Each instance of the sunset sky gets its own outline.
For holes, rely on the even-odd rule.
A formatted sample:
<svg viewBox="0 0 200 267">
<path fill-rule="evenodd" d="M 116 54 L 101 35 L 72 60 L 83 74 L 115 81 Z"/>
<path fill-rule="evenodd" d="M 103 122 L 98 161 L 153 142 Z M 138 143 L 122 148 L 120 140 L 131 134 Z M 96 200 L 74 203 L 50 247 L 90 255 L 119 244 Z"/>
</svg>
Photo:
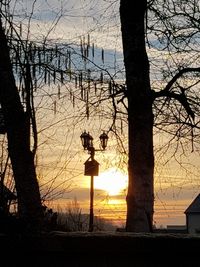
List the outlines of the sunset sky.
<svg viewBox="0 0 200 267">
<path fill-rule="evenodd" d="M 61 95 L 59 99 L 54 87 L 50 88 L 42 87 L 40 91 L 36 93 L 35 97 L 38 122 L 39 143 L 37 160 L 38 164 L 37 171 L 42 194 L 48 193 L 49 204 L 66 210 L 67 204 L 76 198 L 84 212 L 89 213 L 89 196 L 90 176 L 84 176 L 84 163 L 89 156 L 83 149 L 80 138 L 81 133 L 85 130 L 90 132 L 94 138 L 94 148 L 99 148 L 99 135 L 111 125 L 112 118 L 107 116 L 110 112 L 108 103 L 94 112 L 88 120 L 85 116 L 83 104 L 79 103 L 74 108 L 66 92 L 66 88 L 61 88 Z M 93 0 L 45 0 L 15 1 L 16 20 L 22 20 L 24 37 L 27 33 L 27 23 L 30 23 L 30 35 L 34 40 L 39 39 L 43 40 L 46 35 L 52 43 L 57 42 L 80 45 L 80 40 L 87 39 L 89 34 L 91 43 L 95 43 L 95 62 L 105 69 L 109 70 L 111 74 L 116 74 L 116 79 L 124 79 L 123 58 L 118 8 L 119 10 L 119 1 Z M 165 226 L 169 224 L 185 224 L 185 217 L 184 212 L 187 207 L 200 192 L 199 162 L 195 154 L 189 153 L 192 149 L 188 148 L 188 155 L 178 155 L 182 164 L 172 158 L 173 148 L 169 149 L 166 153 L 160 154 L 158 149 L 169 140 L 163 136 L 156 134 L 154 142 L 156 163 L 155 170 L 155 209 L 154 222 L 156 226 Z M 95 158 L 100 164 L 100 172 L 99 177 L 95 177 L 95 194 L 94 205 L 95 215 L 105 217 L 113 220 L 120 225 L 125 225 L 126 207 L 127 171 L 126 166 L 127 158 L 120 154 L 114 136 L 110 134 L 107 148 L 105 152 L 97 152 Z M 159 58 L 156 50 L 146 50 L 152 60 L 157 60 L 157 69 L 152 69 L 152 83 L 158 82 Z M 123 124 L 124 130 L 124 145 L 127 149 L 127 126 Z M 101 63 L 100 56 L 103 48 L 105 61 Z M 75 85 L 68 84 L 68 90 Z M 28 18 L 32 12 L 32 17 L 29 22 Z M 104 112 L 105 116 L 99 115 Z"/>
</svg>

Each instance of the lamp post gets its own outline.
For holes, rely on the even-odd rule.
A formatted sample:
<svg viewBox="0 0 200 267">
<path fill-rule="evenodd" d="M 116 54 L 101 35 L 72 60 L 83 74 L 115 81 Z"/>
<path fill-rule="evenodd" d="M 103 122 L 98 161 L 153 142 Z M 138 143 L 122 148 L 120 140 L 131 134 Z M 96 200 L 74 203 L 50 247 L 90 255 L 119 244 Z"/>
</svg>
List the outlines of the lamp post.
<svg viewBox="0 0 200 267">
<path fill-rule="evenodd" d="M 95 153 L 97 151 L 104 151 L 106 148 L 107 147 L 108 135 L 104 132 L 99 136 L 100 142 L 102 149 L 95 149 L 93 145 L 93 138 L 90 134 L 85 131 L 80 135 L 81 140 L 84 150 L 87 150 L 90 155 L 90 156 L 86 162 L 84 163 L 85 165 L 85 173 L 83 174 L 91 176 L 90 189 L 90 206 L 89 225 L 89 232 L 92 232 L 93 230 L 93 225 L 94 213 L 93 209 L 94 195 L 94 176 L 98 176 L 99 167 L 99 163 L 94 159 Z"/>
</svg>

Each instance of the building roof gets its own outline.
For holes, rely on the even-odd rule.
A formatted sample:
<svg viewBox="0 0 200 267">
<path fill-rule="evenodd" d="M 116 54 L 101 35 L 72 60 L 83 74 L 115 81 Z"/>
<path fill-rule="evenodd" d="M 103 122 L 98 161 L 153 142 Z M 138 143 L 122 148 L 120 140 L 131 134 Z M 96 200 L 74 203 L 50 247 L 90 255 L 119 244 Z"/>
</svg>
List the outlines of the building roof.
<svg viewBox="0 0 200 267">
<path fill-rule="evenodd" d="M 191 213 L 200 213 L 200 193 L 192 202 L 185 211 L 184 213 L 186 214 Z"/>
</svg>

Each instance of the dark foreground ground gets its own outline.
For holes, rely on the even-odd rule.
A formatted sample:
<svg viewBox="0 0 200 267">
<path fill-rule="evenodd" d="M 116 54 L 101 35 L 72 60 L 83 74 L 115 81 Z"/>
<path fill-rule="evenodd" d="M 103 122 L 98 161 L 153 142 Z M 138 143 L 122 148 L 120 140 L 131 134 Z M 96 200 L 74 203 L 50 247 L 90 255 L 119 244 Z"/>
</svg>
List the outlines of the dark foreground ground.
<svg viewBox="0 0 200 267">
<path fill-rule="evenodd" d="M 128 266 L 139 267 L 163 267 L 167 266 L 186 267 L 200 267 L 200 235 L 174 234 L 149 234 L 117 233 L 74 233 L 52 232 L 47 234 L 42 234 L 35 236 L 28 236 L 0 235 L 0 257 L 1 261 L 0 266 L 9 266 L 44 267 L 49 266 L 58 267 L 62 266 L 71 267 L 124 267 Z"/>
</svg>

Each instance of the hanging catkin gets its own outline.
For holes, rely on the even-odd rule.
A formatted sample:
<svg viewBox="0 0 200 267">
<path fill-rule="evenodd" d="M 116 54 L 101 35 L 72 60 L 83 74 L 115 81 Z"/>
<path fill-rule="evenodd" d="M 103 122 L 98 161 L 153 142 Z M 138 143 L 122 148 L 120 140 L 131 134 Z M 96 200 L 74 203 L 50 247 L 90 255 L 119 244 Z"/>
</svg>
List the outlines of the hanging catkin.
<svg viewBox="0 0 200 267">
<path fill-rule="evenodd" d="M 95 95 L 97 94 L 97 85 L 95 81 L 94 83 Z"/>
<path fill-rule="evenodd" d="M 111 97 L 112 93 L 112 83 L 110 79 L 108 86 L 109 94 Z"/>
<path fill-rule="evenodd" d="M 90 35 L 88 33 L 88 37 L 87 44 L 89 48 L 90 46 Z"/>
<path fill-rule="evenodd" d="M 51 80 L 51 73 L 49 69 L 48 71 L 48 86 L 50 86 Z"/>
<path fill-rule="evenodd" d="M 46 85 L 47 81 L 47 68 L 45 66 L 44 73 L 44 82 Z"/>
<path fill-rule="evenodd" d="M 94 59 L 94 42 L 92 45 L 92 56 Z"/>
<path fill-rule="evenodd" d="M 88 100 L 89 96 L 87 91 L 86 96 L 86 114 L 88 120 L 89 118 L 89 105 Z"/>
<path fill-rule="evenodd" d="M 56 82 L 56 70 L 54 68 L 53 73 L 53 81 L 55 85 Z"/>
<path fill-rule="evenodd" d="M 89 118 L 89 107 L 87 103 L 86 105 L 86 114 L 88 120 Z"/>
<path fill-rule="evenodd" d="M 77 88 L 77 76 L 75 76 L 75 88 Z"/>
<path fill-rule="evenodd" d="M 89 55 L 89 46 L 87 44 L 86 51 L 86 56 L 88 59 Z"/>
<path fill-rule="evenodd" d="M 90 69 L 88 69 L 87 74 L 88 88 L 88 92 L 90 92 L 90 85 L 91 77 L 91 73 Z"/>
<path fill-rule="evenodd" d="M 101 72 L 100 75 L 100 83 L 103 84 L 103 72 Z"/>
<path fill-rule="evenodd" d="M 83 57 L 83 43 L 81 38 L 80 43 L 80 44 L 82 59 Z"/>
<path fill-rule="evenodd" d="M 35 77 L 34 82 L 34 87 L 35 91 L 34 89 L 35 93 L 37 90 L 37 79 Z"/>
<path fill-rule="evenodd" d="M 53 107 L 54 115 L 56 115 L 56 113 L 57 109 L 56 111 L 57 106 L 56 103 L 57 105 L 56 101 L 56 99 L 53 103 Z"/>
<path fill-rule="evenodd" d="M 84 46 L 84 61 L 86 61 L 87 55 L 87 47 Z"/>
<path fill-rule="evenodd" d="M 57 66 L 59 70 L 61 66 L 61 57 L 59 53 L 58 58 L 58 65 Z"/>
<path fill-rule="evenodd" d="M 81 88 L 81 99 L 83 100 L 84 99 L 83 90 L 83 86 L 79 87 Z"/>
<path fill-rule="evenodd" d="M 60 85 L 58 83 L 58 99 L 60 99 Z"/>
<path fill-rule="evenodd" d="M 22 37 L 22 23 L 20 21 L 19 32 L 20 37 Z"/>
<path fill-rule="evenodd" d="M 60 76 L 61 82 L 63 85 L 64 78 L 62 69 L 60 72 L 61 78 Z"/>
<path fill-rule="evenodd" d="M 101 57 L 103 64 L 104 62 L 104 49 L 102 49 L 101 53 Z"/>
<path fill-rule="evenodd" d="M 81 90 L 81 99 L 83 100 L 84 99 L 83 92 L 82 78 L 82 72 L 80 72 L 79 75 L 79 87 Z"/>
<path fill-rule="evenodd" d="M 41 54 L 39 46 L 38 49 L 38 59 L 39 71 L 39 75 L 41 72 Z"/>
</svg>

